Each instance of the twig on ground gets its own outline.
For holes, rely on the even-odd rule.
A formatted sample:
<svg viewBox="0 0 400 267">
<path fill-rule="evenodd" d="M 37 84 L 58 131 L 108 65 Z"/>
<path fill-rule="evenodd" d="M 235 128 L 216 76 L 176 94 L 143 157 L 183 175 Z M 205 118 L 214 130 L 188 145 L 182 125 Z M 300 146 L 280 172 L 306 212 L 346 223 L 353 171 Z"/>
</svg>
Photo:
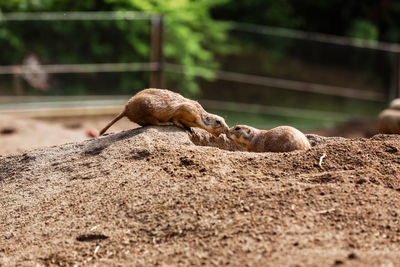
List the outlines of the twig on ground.
<svg viewBox="0 0 400 267">
<path fill-rule="evenodd" d="M 320 158 L 319 161 L 319 165 L 321 169 L 325 169 L 322 167 L 322 162 L 323 160 L 326 156 L 325 152 Z"/>
<path fill-rule="evenodd" d="M 96 247 L 94 251 L 94 255 L 96 255 L 99 250 L 100 246 L 99 245 L 97 246 Z"/>
<path fill-rule="evenodd" d="M 321 214 L 326 214 L 332 212 L 336 210 L 335 208 L 331 208 L 331 209 L 317 211 L 315 212 Z"/>
</svg>

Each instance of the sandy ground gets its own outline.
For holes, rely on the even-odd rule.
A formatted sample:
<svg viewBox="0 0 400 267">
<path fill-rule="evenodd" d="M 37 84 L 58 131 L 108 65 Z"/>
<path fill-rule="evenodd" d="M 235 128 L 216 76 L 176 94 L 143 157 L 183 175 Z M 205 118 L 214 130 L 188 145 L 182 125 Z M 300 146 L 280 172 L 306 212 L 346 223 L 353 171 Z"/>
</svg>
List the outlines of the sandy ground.
<svg viewBox="0 0 400 267">
<path fill-rule="evenodd" d="M 215 138 L 200 130 L 191 135 L 177 127 L 144 127 L 89 140 L 84 131 L 78 131 L 83 141 L 23 152 L 1 153 L 0 162 L 0 266 L 146 266 L 163 265 L 301 266 L 400 266 L 400 136 L 378 135 L 371 138 L 325 138 L 309 135 L 314 144 L 311 150 L 286 153 L 251 153 L 240 151 L 225 138 Z M 36 142 L 32 135 L 34 125 L 11 118 L 8 124 L 2 119 L 1 146 L 12 142 L 12 135 L 25 134 L 26 142 Z M 74 140 L 77 129 L 95 127 L 97 122 L 86 126 L 68 125 L 68 135 L 64 130 L 69 121 L 65 120 L 63 126 L 46 122 L 40 140 L 62 132 L 63 143 Z"/>
<path fill-rule="evenodd" d="M 38 148 L 64 144 L 66 143 L 84 141 L 92 138 L 88 134 L 88 130 L 99 130 L 112 120 L 113 116 L 74 117 L 38 119 L 31 119 L 2 115 L 0 115 L 0 155 L 4 155 L 18 153 L 28 150 Z M 119 132 L 120 131 L 139 127 L 139 125 L 132 123 L 128 119 L 124 118 L 111 127 L 109 131 Z"/>
</svg>

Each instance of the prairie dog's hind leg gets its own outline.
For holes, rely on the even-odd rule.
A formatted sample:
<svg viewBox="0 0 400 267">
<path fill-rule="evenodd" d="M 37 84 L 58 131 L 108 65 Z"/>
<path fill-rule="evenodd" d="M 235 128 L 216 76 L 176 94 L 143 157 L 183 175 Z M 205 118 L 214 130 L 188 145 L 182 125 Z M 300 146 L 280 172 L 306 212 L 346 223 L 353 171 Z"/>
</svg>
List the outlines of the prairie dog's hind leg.
<svg viewBox="0 0 400 267">
<path fill-rule="evenodd" d="M 161 126 L 171 126 L 175 124 L 172 122 L 157 122 L 156 125 Z"/>
<path fill-rule="evenodd" d="M 194 132 L 191 127 L 185 126 L 184 124 L 183 128 L 191 134 L 194 134 Z"/>
<path fill-rule="evenodd" d="M 196 109 L 191 105 L 184 105 L 186 104 L 182 105 L 175 111 L 172 119 L 175 124 L 180 124 L 185 126 L 186 127 L 201 127 L 202 123 L 201 119 L 200 118 L 199 111 Z"/>
<path fill-rule="evenodd" d="M 192 131 L 191 127 L 198 127 L 198 126 L 196 122 L 196 118 L 198 117 L 197 113 L 193 110 L 193 107 L 185 105 L 181 105 L 174 113 L 172 119 L 173 123 L 178 126 L 193 134 L 193 129 Z"/>
<path fill-rule="evenodd" d="M 184 129 L 189 132 L 193 134 L 193 130 L 188 126 L 184 123 L 178 119 L 175 119 L 174 117 L 173 122 L 172 124 Z"/>
</svg>

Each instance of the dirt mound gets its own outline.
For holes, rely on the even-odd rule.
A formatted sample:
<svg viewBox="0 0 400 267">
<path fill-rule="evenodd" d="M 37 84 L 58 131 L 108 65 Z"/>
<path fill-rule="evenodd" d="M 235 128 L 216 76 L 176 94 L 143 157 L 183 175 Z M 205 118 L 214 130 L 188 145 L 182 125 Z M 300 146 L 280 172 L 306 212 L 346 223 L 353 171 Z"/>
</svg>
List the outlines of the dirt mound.
<svg viewBox="0 0 400 267">
<path fill-rule="evenodd" d="M 192 136 L 177 127 L 145 127 L 86 141 L 37 150 L 11 156 L 0 156 L 0 266 L 20 265 L 24 266 L 89 264 L 94 266 L 171 265 L 220 265 L 301 266 L 305 265 L 326 266 L 345 264 L 354 265 L 382 265 L 395 266 L 400 264 L 400 136 L 377 135 L 369 139 L 325 138 L 309 135 L 314 145 L 311 150 L 286 153 L 250 153 L 239 151 L 225 139 L 217 139 L 197 130 Z"/>
</svg>

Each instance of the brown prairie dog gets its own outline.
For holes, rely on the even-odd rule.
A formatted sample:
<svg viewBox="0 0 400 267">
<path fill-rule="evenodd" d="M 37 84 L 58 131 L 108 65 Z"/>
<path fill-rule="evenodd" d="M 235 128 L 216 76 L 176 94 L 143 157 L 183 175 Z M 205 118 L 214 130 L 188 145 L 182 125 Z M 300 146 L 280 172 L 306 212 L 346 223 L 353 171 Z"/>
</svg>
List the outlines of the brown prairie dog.
<svg viewBox="0 0 400 267">
<path fill-rule="evenodd" d="M 296 150 L 306 150 L 311 148 L 309 141 L 303 133 L 293 127 L 287 126 L 281 126 L 268 130 L 261 130 L 245 125 L 237 125 L 229 129 L 227 136 L 235 142 L 245 148 L 249 152 L 288 152 Z"/>
<path fill-rule="evenodd" d="M 378 125 L 379 133 L 390 134 L 400 134 L 400 99 L 399 98 L 392 100 L 392 101 L 389 106 L 389 108 L 384 110 L 379 114 L 378 119 Z"/>
<path fill-rule="evenodd" d="M 228 127 L 223 118 L 214 114 L 206 112 L 198 102 L 188 99 L 177 93 L 164 89 L 145 89 L 139 92 L 130 99 L 125 106 L 122 112 L 100 131 L 100 136 L 116 122 L 125 116 L 130 120 L 142 126 L 151 125 L 175 125 L 187 129 L 191 127 L 199 127 L 217 136 L 228 131 Z"/>
<path fill-rule="evenodd" d="M 396 109 L 384 109 L 379 115 L 378 119 L 378 123 L 379 133 L 390 134 L 400 134 L 400 110 Z"/>
</svg>

